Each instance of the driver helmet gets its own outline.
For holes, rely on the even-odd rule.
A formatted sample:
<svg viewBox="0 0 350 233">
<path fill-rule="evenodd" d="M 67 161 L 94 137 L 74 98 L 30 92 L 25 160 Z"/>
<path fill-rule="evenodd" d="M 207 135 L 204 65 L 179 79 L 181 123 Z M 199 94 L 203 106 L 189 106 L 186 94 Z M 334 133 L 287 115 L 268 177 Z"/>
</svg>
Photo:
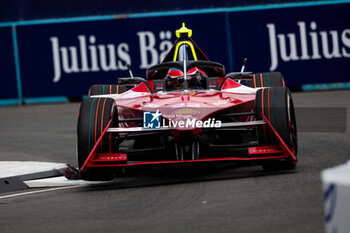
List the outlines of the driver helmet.
<svg viewBox="0 0 350 233">
<path fill-rule="evenodd" d="M 201 82 L 202 78 L 207 77 L 206 73 L 200 69 L 196 67 L 192 68 L 187 72 L 187 78 L 189 85 L 190 88 L 200 88 L 202 86 Z"/>
<path fill-rule="evenodd" d="M 184 73 L 179 69 L 174 68 L 170 68 L 166 76 L 166 86 L 171 90 L 177 90 L 181 88 L 182 88 L 183 80 Z"/>
</svg>

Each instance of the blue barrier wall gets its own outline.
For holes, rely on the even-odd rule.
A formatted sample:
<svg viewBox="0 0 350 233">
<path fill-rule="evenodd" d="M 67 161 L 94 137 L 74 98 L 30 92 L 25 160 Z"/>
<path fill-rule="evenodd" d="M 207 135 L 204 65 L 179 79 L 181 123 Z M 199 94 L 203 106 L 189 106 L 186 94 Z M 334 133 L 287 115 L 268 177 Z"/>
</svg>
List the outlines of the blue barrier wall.
<svg viewBox="0 0 350 233">
<path fill-rule="evenodd" d="M 144 14 L 132 14 L 122 18 L 111 16 L 56 20 L 52 21 L 35 21 L 0 24 L 1 69 L 5 75 L 1 80 L 3 86 L 8 87 L 0 95 L 0 99 L 14 99 L 29 102 L 38 97 L 75 96 L 86 95 L 90 85 L 98 83 L 115 83 L 118 77 L 130 76 L 125 65 L 130 62 L 135 75 L 144 77 L 146 68 L 161 61 L 175 40 L 174 31 L 180 27 L 183 21 L 193 32 L 193 39 L 211 60 L 225 64 L 226 72 L 239 71 L 243 58 L 248 57 L 247 70 L 255 72 L 272 71 L 278 70 L 284 74 L 287 85 L 292 86 L 308 84 L 350 82 L 350 77 L 346 72 L 346 66 L 350 64 L 350 18 L 347 13 L 350 9 L 350 1 L 332 2 L 326 3 L 292 4 L 288 5 L 256 7 L 215 9 L 200 11 L 190 11 Z"/>
<path fill-rule="evenodd" d="M 234 58 L 234 64 L 240 64 L 243 57 L 247 57 L 249 70 L 258 71 L 280 71 L 285 75 L 286 85 L 291 86 L 306 84 L 321 83 L 350 82 L 350 75 L 346 71 L 350 62 L 350 17 L 349 12 L 350 8 L 350 4 L 342 4 L 338 5 L 305 7 L 297 8 L 270 9 L 268 10 L 237 12 L 233 12 L 229 14 L 229 21 L 231 25 L 232 51 Z"/>
<path fill-rule="evenodd" d="M 227 59 L 227 42 L 222 43 L 216 44 L 217 38 L 216 34 L 225 35 L 224 14 L 211 14 L 190 15 L 181 17 L 171 16 L 164 20 L 157 18 L 145 18 L 110 20 L 99 21 L 23 26 L 18 29 L 18 46 L 21 53 L 21 73 L 24 98 L 50 96 L 81 96 L 87 93 L 90 86 L 97 83 L 116 83 L 118 77 L 124 77 L 129 76 L 126 65 L 131 64 L 135 76 L 145 77 L 145 68 L 160 62 L 172 45 L 175 39 L 174 31 L 181 25 L 182 21 L 191 22 L 191 27 L 195 29 L 195 39 L 206 51 L 209 57 L 215 57 L 219 51 L 223 51 L 219 61 L 225 63 Z M 217 26 L 214 33 L 208 33 L 205 26 L 212 22 Z"/>
<path fill-rule="evenodd" d="M 12 37 L 13 32 L 11 27 L 0 27 L 0 69 L 1 73 L 0 77 L 0 84 L 1 88 L 0 95 L 0 105 L 14 104 L 18 103 L 19 99 L 17 87 L 16 73 L 15 66 L 14 50 L 13 43 L 13 35 Z"/>
<path fill-rule="evenodd" d="M 218 1 L 208 0 L 192 0 L 189 5 L 187 0 L 148 0 L 150 1 L 138 0 L 121 1 L 111 0 L 49 0 L 0 0 L 0 21 L 7 21 L 30 20 L 37 19 L 60 18 L 95 15 L 116 14 L 124 14 L 167 11 L 195 9 L 194 10 L 207 8 L 230 7 L 271 4 L 276 4 L 298 2 L 303 2 L 306 0 L 233 0 L 222 0 Z M 307 0 L 310 1 L 323 1 L 321 0 Z"/>
</svg>

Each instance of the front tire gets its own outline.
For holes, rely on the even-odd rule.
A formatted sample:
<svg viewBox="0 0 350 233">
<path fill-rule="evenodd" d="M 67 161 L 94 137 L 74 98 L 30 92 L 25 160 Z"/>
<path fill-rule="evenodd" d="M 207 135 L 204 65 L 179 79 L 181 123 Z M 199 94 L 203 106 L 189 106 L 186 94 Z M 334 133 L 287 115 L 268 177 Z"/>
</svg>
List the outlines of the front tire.
<svg viewBox="0 0 350 233">
<path fill-rule="evenodd" d="M 89 93 L 89 97 L 95 95 L 101 95 L 116 94 L 120 94 L 128 90 L 127 89 L 125 86 L 117 85 L 104 85 L 98 84 L 90 87 Z"/>
<path fill-rule="evenodd" d="M 284 87 L 285 85 L 284 79 L 283 75 L 279 72 L 266 72 L 264 73 L 259 73 L 253 74 L 253 76 L 252 80 L 246 81 L 248 82 L 244 85 L 254 88 L 267 87 Z"/>
<path fill-rule="evenodd" d="M 271 88 L 266 88 L 258 90 L 256 94 L 256 120 L 262 120 L 261 113 L 267 118 L 290 150 L 297 156 L 298 149 L 296 124 L 294 108 L 292 97 L 287 87 L 273 87 Z M 260 146 L 267 145 L 277 145 L 277 139 L 271 129 L 267 125 L 257 126 L 257 132 L 258 142 Z M 290 160 L 273 160 L 271 161 L 266 161 L 262 164 L 264 170 L 270 171 L 275 170 L 285 170 L 294 169 L 297 163 Z"/>
<path fill-rule="evenodd" d="M 79 169 L 81 169 L 89 155 L 91 151 L 97 142 L 106 126 L 112 118 L 113 114 L 114 106 L 114 100 L 109 98 L 87 98 L 82 101 L 79 112 L 77 134 L 77 157 L 78 161 Z M 105 169 L 104 170 L 95 168 L 88 168 L 85 172 L 81 172 L 81 177 L 85 180 L 109 180 L 113 179 L 113 173 Z M 101 152 L 106 153 L 110 152 L 110 138 L 105 136 L 102 140 L 101 147 Z"/>
</svg>

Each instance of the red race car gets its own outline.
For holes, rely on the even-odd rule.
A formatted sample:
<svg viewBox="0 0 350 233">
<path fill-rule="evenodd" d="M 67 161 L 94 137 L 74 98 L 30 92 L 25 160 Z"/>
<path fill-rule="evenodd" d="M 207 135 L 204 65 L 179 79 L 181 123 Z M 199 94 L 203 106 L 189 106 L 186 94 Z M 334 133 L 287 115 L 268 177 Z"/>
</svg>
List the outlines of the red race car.
<svg viewBox="0 0 350 233">
<path fill-rule="evenodd" d="M 157 166 L 193 164 L 241 162 L 261 164 L 265 170 L 277 170 L 294 169 L 297 161 L 297 134 L 295 116 L 292 98 L 290 92 L 284 83 L 283 77 L 280 72 L 257 73 L 244 72 L 244 66 L 240 72 L 225 74 L 224 66 L 219 63 L 210 61 L 191 38 L 192 30 L 183 27 L 176 31 L 177 41 L 162 62 L 147 69 L 146 79 L 136 77 L 118 78 L 118 85 L 95 85 L 90 88 L 89 97 L 83 100 L 80 107 L 78 123 L 77 153 L 80 175 L 84 180 L 111 180 L 123 168 L 134 166 Z"/>
</svg>

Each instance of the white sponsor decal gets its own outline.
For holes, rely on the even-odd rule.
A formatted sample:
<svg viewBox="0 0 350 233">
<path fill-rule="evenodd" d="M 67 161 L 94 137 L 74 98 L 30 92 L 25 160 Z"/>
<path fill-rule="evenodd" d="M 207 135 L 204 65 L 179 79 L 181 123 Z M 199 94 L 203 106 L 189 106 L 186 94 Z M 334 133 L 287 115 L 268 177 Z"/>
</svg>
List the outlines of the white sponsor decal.
<svg viewBox="0 0 350 233">
<path fill-rule="evenodd" d="M 194 103 L 178 103 L 180 104 L 176 104 L 170 107 L 175 108 L 182 108 L 187 107 L 196 108 L 200 108 L 201 106 L 200 104 Z"/>
<path fill-rule="evenodd" d="M 268 32 L 271 57 L 271 63 L 270 70 L 272 71 L 277 69 L 280 58 L 284 63 L 285 62 L 304 60 L 309 60 L 343 58 L 350 58 L 350 29 L 344 29 L 343 31 L 331 30 L 325 30 L 319 31 L 317 23 L 313 21 L 309 23 L 302 21 L 297 22 L 298 32 L 296 33 L 287 33 L 286 35 L 282 33 L 277 33 L 276 25 L 273 23 L 266 25 Z"/>
<path fill-rule="evenodd" d="M 146 103 L 142 106 L 145 107 L 152 108 L 156 108 L 160 107 L 160 105 L 151 103 Z"/>
<path fill-rule="evenodd" d="M 220 105 L 224 105 L 228 103 L 234 102 L 236 100 L 234 98 L 230 97 L 229 98 L 221 100 L 217 100 L 219 101 L 213 103 L 213 105 L 219 106 Z"/>
<path fill-rule="evenodd" d="M 163 121 L 163 126 L 161 127 L 168 128 L 220 128 L 221 126 L 221 121 L 219 120 L 215 120 L 215 118 L 210 118 L 204 121 L 199 120 L 192 118 L 186 118 L 188 119 L 183 119 L 175 121 L 170 120 L 167 122 L 164 118 Z"/>
<path fill-rule="evenodd" d="M 62 72 L 68 74 L 72 73 L 108 71 L 123 70 L 127 70 L 127 64 L 131 64 L 131 59 L 129 53 L 129 45 L 125 43 L 120 43 L 119 45 L 109 44 L 106 45 L 102 44 L 96 44 L 96 38 L 93 34 L 87 39 L 85 35 L 78 35 L 79 46 L 60 46 L 59 37 L 50 37 L 52 49 L 54 73 L 53 83 L 60 81 Z"/>
<path fill-rule="evenodd" d="M 171 48 L 173 44 L 170 40 L 171 40 L 172 35 L 171 31 L 162 31 L 159 33 L 159 37 L 161 41 L 159 45 L 159 51 L 157 50 L 156 45 L 156 37 L 154 33 L 150 31 L 140 31 L 142 32 L 137 32 L 137 35 L 139 39 L 140 53 L 141 63 L 139 67 L 141 69 L 146 69 L 151 66 L 159 63 L 164 59 L 168 52 Z"/>
<path fill-rule="evenodd" d="M 53 82 L 56 83 L 60 81 L 63 74 L 69 74 L 85 72 L 104 72 L 122 70 L 127 70 L 127 64 L 131 64 L 130 48 L 134 47 L 124 42 L 117 44 L 110 43 L 106 44 L 98 43 L 97 39 L 95 35 L 78 35 L 77 38 L 76 43 L 72 45 L 62 45 L 58 36 L 50 37 L 51 46 L 52 50 L 53 68 L 54 73 Z M 168 30 L 159 32 L 159 44 L 156 43 L 156 35 L 150 31 L 142 31 L 135 33 L 139 41 L 139 46 L 140 50 L 133 52 L 140 54 L 140 59 L 141 63 L 138 68 L 145 69 L 152 65 L 160 63 L 164 58 L 172 46 L 171 38 L 173 34 Z"/>
<path fill-rule="evenodd" d="M 158 129 L 162 127 L 167 128 L 220 128 L 221 126 L 221 121 L 214 118 L 209 118 L 205 121 L 199 120 L 195 117 L 189 116 L 185 114 L 183 115 L 177 114 L 174 116 L 178 117 L 181 116 L 181 118 L 170 118 L 167 120 L 164 118 L 162 118 L 162 125 L 161 122 L 161 116 L 165 116 L 157 108 L 157 111 L 149 112 L 143 112 L 143 128 L 148 129 Z"/>
</svg>

